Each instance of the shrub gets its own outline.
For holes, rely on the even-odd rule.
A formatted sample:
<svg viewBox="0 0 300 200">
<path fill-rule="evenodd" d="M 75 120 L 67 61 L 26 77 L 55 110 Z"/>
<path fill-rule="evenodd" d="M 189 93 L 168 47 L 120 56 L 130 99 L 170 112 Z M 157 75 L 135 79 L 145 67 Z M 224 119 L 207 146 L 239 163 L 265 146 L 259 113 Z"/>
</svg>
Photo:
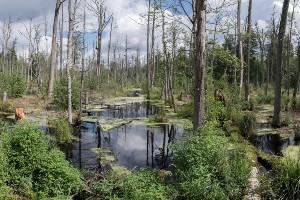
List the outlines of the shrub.
<svg viewBox="0 0 300 200">
<path fill-rule="evenodd" d="M 282 99 L 282 110 L 288 111 L 291 107 L 292 102 L 290 98 L 288 96 L 284 95 Z"/>
<path fill-rule="evenodd" d="M 4 144 L 0 148 L 0 152 L 3 152 L 5 157 L 7 158 L 8 167 L 5 169 L 8 175 L 7 184 L 13 188 L 13 190 L 22 195 L 31 198 L 41 199 L 51 197 L 55 197 L 59 195 L 69 195 L 81 189 L 83 185 L 81 180 L 79 171 L 71 166 L 70 166 L 69 162 L 64 159 L 64 154 L 56 148 L 50 148 L 49 144 L 46 142 L 46 138 L 43 132 L 33 125 L 25 124 L 17 124 L 12 129 L 8 128 L 4 129 L 0 137 L 0 141 Z"/>
<path fill-rule="evenodd" d="M 58 109 L 65 110 L 68 108 L 68 104 L 67 87 L 67 80 L 66 78 L 62 78 L 58 80 L 57 80 L 54 85 L 53 102 L 53 103 Z M 72 108 L 74 109 L 78 109 L 80 105 L 80 90 L 79 83 L 77 79 L 73 79 L 72 82 Z"/>
<path fill-rule="evenodd" d="M 267 95 L 257 96 L 256 98 L 256 102 L 259 104 L 273 104 L 274 102 L 274 96 L 269 94 Z"/>
<path fill-rule="evenodd" d="M 178 182 L 179 199 L 239 199 L 243 194 L 243 192 L 247 184 L 249 173 L 249 168 L 246 161 L 245 154 L 241 149 L 234 149 L 229 153 L 225 137 L 220 135 L 222 135 L 220 130 L 213 126 L 208 124 L 194 136 L 184 136 L 178 145 L 174 145 L 174 155 L 172 159 L 175 166 L 175 172 L 177 176 Z"/>
<path fill-rule="evenodd" d="M 214 96 L 210 95 L 208 96 L 207 97 L 205 103 L 206 103 L 205 114 L 205 119 L 209 121 L 223 120 L 222 121 L 226 118 L 226 116 L 225 107 L 221 101 L 218 101 L 214 99 Z"/>
<path fill-rule="evenodd" d="M 0 103 L 0 110 L 4 112 L 13 113 L 14 111 L 14 105 L 10 102 L 8 101 L 4 101 L 6 102 Z"/>
<path fill-rule="evenodd" d="M 92 190 L 95 198 L 100 199 L 122 199 L 126 200 L 139 199 L 144 199 L 149 200 L 156 199 L 158 200 L 171 199 L 171 194 L 172 193 L 168 194 L 168 189 L 166 185 L 158 181 L 157 175 L 155 170 L 147 169 L 142 169 L 138 171 L 129 175 L 125 179 L 115 176 L 109 176 L 93 184 Z"/>
<path fill-rule="evenodd" d="M 273 177 L 271 181 L 271 187 L 269 193 L 270 196 L 271 194 L 271 199 L 286 199 L 293 200 L 300 199 L 300 164 L 299 160 L 294 162 L 288 158 L 283 158 L 285 159 L 281 159 L 278 164 L 274 166 L 275 168 L 273 171 Z"/>
<path fill-rule="evenodd" d="M 67 143 L 71 142 L 71 129 L 69 124 L 67 120 L 63 118 L 59 118 L 57 119 L 53 119 L 49 121 L 50 126 L 52 126 L 55 130 L 55 135 L 56 141 L 61 142 L 67 142 Z"/>
<path fill-rule="evenodd" d="M 177 117 L 187 119 L 191 119 L 193 118 L 194 108 L 194 103 L 192 102 L 185 104 L 177 108 Z"/>
<path fill-rule="evenodd" d="M 281 123 L 282 126 L 287 126 L 291 123 L 291 119 L 289 114 L 287 113 L 284 117 L 282 121 L 282 125 Z"/>
<path fill-rule="evenodd" d="M 26 88 L 26 84 L 25 82 L 20 75 L 13 75 L 7 78 L 7 90 L 10 95 L 14 98 L 22 97 L 22 96 L 25 92 Z"/>
<path fill-rule="evenodd" d="M 300 139 L 300 125 L 298 124 L 296 124 L 296 126 L 295 124 L 293 128 L 295 137 L 294 136 L 295 141 L 299 141 Z"/>
<path fill-rule="evenodd" d="M 156 173 L 154 170 L 146 169 L 142 169 L 135 173 L 134 173 L 127 177 L 123 184 L 123 189 L 124 195 L 122 199 L 129 199 L 127 200 L 136 199 L 147 199 L 149 200 L 156 199 L 158 200 L 169 199 L 166 186 L 162 184 L 157 180 Z"/>
<path fill-rule="evenodd" d="M 245 112 L 243 116 L 239 119 L 238 124 L 239 129 L 241 133 L 244 137 L 249 137 L 254 131 L 256 124 L 256 118 L 255 114 L 254 114 L 250 112 Z"/>
</svg>

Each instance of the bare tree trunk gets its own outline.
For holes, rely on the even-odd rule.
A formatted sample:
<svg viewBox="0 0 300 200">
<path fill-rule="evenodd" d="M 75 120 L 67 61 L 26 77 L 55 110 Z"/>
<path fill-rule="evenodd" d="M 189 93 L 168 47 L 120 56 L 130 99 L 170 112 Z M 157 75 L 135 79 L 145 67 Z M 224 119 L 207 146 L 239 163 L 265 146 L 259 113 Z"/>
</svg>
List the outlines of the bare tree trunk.
<svg viewBox="0 0 300 200">
<path fill-rule="evenodd" d="M 293 101 L 295 104 L 296 100 L 297 94 L 299 86 L 300 78 L 300 42 L 298 42 L 297 58 L 298 63 L 297 64 L 298 68 L 296 80 L 294 87 L 293 96 Z"/>
<path fill-rule="evenodd" d="M 56 62 L 56 37 L 58 21 L 59 10 L 62 3 L 61 0 L 57 0 L 56 3 L 54 19 L 53 25 L 52 42 L 51 54 L 50 65 L 49 81 L 48 86 L 48 98 L 51 98 L 53 93 L 53 87 L 55 74 Z"/>
<path fill-rule="evenodd" d="M 204 124 L 205 107 L 205 65 L 206 63 L 205 54 L 206 24 L 206 10 L 207 0 L 202 0 L 204 1 L 196 1 L 196 54 L 194 59 L 195 61 L 194 65 L 195 67 L 195 85 L 194 108 L 194 113 L 193 126 L 194 130 L 198 129 L 199 126 Z"/>
<path fill-rule="evenodd" d="M 108 67 L 107 71 L 108 69 L 107 76 L 107 83 L 109 87 L 110 84 L 110 56 L 111 42 L 111 38 L 113 26 L 113 19 L 114 19 L 112 16 L 110 31 L 109 37 L 108 52 Z"/>
<path fill-rule="evenodd" d="M 238 0 L 237 17 L 237 23 L 238 45 L 238 52 L 239 56 L 238 56 L 241 62 L 240 71 L 240 90 L 242 90 L 243 84 L 244 69 L 243 62 L 244 64 L 243 53 L 243 46 L 242 42 L 241 25 L 241 6 L 242 0 Z"/>
<path fill-rule="evenodd" d="M 247 40 L 248 44 L 247 49 L 247 58 L 246 73 L 245 90 L 245 100 L 248 101 L 249 101 L 250 89 L 249 91 L 250 77 L 250 60 L 251 54 L 250 56 L 251 42 L 251 24 L 252 6 L 252 0 L 249 0 L 248 15 L 248 19 L 247 36 Z"/>
<path fill-rule="evenodd" d="M 296 4 L 296 0 L 294 0 L 293 8 L 292 10 L 290 22 L 290 27 L 288 41 L 288 67 L 287 78 L 288 76 L 287 84 L 287 88 L 288 98 L 290 95 L 290 62 L 291 48 L 290 50 L 291 46 L 292 32 L 294 16 L 294 13 L 296 5 L 298 3 L 298 0 Z"/>
<path fill-rule="evenodd" d="M 281 17 L 279 30 L 278 37 L 277 57 L 276 70 L 275 89 L 274 110 L 274 115 L 272 123 L 272 126 L 276 127 L 280 127 L 281 125 L 281 103 L 282 95 L 281 91 L 282 77 L 282 70 L 283 50 L 283 43 L 285 32 L 286 27 L 288 10 L 289 6 L 289 0 L 284 0 Z"/>
<path fill-rule="evenodd" d="M 149 0 L 148 5 L 148 15 L 147 32 L 147 71 L 146 69 L 147 77 L 147 95 L 146 97 L 149 101 L 150 99 L 150 60 L 149 56 L 150 52 L 149 53 L 150 49 L 149 47 L 150 31 L 150 16 L 151 0 Z"/>
<path fill-rule="evenodd" d="M 61 22 L 60 38 L 60 74 L 62 78 L 63 76 L 63 37 L 64 25 L 63 27 L 64 21 L 64 15 L 63 4 L 62 2 L 62 7 Z"/>
<path fill-rule="evenodd" d="M 72 57 L 73 42 L 74 26 L 74 13 L 72 10 L 72 5 L 71 1 L 73 0 L 69 0 L 68 6 L 69 18 L 69 32 L 68 36 L 67 53 L 67 61 L 66 65 L 67 77 L 67 84 L 68 102 L 68 120 L 69 124 L 72 124 L 72 96 L 71 79 L 70 68 L 73 62 L 71 61 L 73 60 Z"/>
<path fill-rule="evenodd" d="M 151 42 L 151 52 L 152 64 L 152 68 L 151 73 L 152 71 L 151 82 L 151 88 L 153 87 L 155 76 L 155 51 L 154 53 L 155 45 L 155 29 L 156 7 L 156 0 L 154 0 L 153 5 L 153 9 L 152 13 L 153 11 L 152 26 L 152 32 L 151 37 L 152 35 Z"/>
<path fill-rule="evenodd" d="M 86 12 L 84 7 L 83 22 L 83 28 L 82 45 L 82 67 L 81 71 L 80 86 L 80 106 L 78 114 L 78 120 L 80 120 L 81 116 L 83 100 L 83 87 L 84 79 L 85 63 L 85 41 L 86 25 Z M 88 102 L 87 98 L 88 98 L 86 94 L 86 98 L 85 100 L 86 104 Z"/>
</svg>

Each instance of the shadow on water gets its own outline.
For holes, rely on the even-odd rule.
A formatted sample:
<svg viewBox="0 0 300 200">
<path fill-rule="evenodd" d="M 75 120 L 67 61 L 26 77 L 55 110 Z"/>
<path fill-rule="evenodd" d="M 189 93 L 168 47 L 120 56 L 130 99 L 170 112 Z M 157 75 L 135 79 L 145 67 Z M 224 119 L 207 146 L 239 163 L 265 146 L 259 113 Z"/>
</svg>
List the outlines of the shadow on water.
<svg viewBox="0 0 300 200">
<path fill-rule="evenodd" d="M 92 123 L 83 122 L 80 128 L 74 131 L 80 139 L 68 145 L 59 145 L 62 151 L 64 151 L 68 160 L 76 167 L 82 169 L 89 170 L 100 169 L 99 165 L 100 161 L 98 155 L 90 150 L 94 148 L 101 148 L 105 150 L 109 150 L 110 154 L 115 157 L 115 161 L 117 164 L 125 166 L 130 169 L 136 168 L 137 169 L 148 166 L 154 168 L 166 168 L 170 163 L 170 156 L 172 152 L 170 146 L 171 142 L 177 139 L 177 135 L 183 132 L 183 129 L 173 125 L 167 124 L 156 126 L 138 125 L 131 123 L 114 128 L 107 132 L 97 133 L 97 129 L 96 124 Z M 158 112 L 159 108 L 155 106 L 150 106 L 147 112 L 147 102 L 142 103 L 136 103 L 128 104 L 120 108 L 110 108 L 104 111 L 96 112 L 92 112 L 92 116 L 98 116 L 104 118 L 146 118 L 148 114 L 154 114 Z"/>
</svg>

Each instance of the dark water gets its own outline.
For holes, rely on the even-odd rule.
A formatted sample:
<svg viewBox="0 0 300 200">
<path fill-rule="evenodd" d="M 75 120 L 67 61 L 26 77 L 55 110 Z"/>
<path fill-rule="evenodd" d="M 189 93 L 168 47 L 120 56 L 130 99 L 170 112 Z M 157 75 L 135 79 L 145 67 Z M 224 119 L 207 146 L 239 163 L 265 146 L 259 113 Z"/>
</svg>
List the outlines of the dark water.
<svg viewBox="0 0 300 200">
<path fill-rule="evenodd" d="M 250 141 L 256 148 L 264 153 L 274 155 L 282 156 L 281 150 L 285 149 L 286 148 L 291 145 L 293 145 L 295 144 L 294 140 L 294 136 L 291 135 L 291 136 L 287 138 L 283 138 L 278 135 L 280 134 L 276 134 L 268 133 L 269 134 L 259 135 L 252 135 L 249 139 Z"/>
<path fill-rule="evenodd" d="M 65 152 L 67 159 L 77 168 L 88 170 L 93 170 L 101 168 L 98 155 L 90 150 L 94 148 L 110 149 L 110 154 L 115 157 L 117 164 L 124 166 L 130 169 L 143 167 L 164 168 L 168 166 L 170 161 L 171 150 L 170 145 L 172 141 L 176 140 L 178 134 L 182 133 L 184 129 L 171 125 L 152 126 L 129 124 L 114 128 L 107 132 L 96 133 L 96 127 L 94 123 L 82 123 L 81 128 L 75 131 L 80 140 L 68 145 L 60 145 L 61 150 Z M 96 112 L 91 112 L 92 116 L 98 116 L 102 118 L 145 118 L 141 121 L 145 120 L 148 114 L 155 114 L 160 109 L 152 105 L 147 112 L 147 102 L 143 103 L 133 103 L 117 108 L 110 108 L 104 111 Z"/>
</svg>

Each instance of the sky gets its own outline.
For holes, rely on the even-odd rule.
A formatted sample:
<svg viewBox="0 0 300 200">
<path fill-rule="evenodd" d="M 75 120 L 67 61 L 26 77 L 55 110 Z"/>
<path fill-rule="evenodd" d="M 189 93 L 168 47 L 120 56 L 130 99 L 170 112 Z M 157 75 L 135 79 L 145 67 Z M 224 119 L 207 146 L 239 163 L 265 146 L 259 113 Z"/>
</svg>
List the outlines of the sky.
<svg viewBox="0 0 300 200">
<path fill-rule="evenodd" d="M 52 25 L 54 14 L 55 4 L 56 0 L 0 0 L 0 29 L 3 25 L 3 22 L 8 19 L 8 16 L 11 16 L 13 23 L 13 32 L 12 37 L 17 39 L 18 54 L 22 55 L 28 48 L 28 35 L 26 31 L 29 27 L 30 18 L 32 21 L 33 26 L 40 26 L 42 36 L 40 49 L 50 49 L 52 30 Z M 107 7 L 107 16 L 113 14 L 114 20 L 112 35 L 112 43 L 118 42 L 124 51 L 125 43 L 126 34 L 128 38 L 128 47 L 133 52 L 137 49 L 141 50 L 141 55 L 145 54 L 146 48 L 146 21 L 141 18 L 141 15 L 146 14 L 148 9 L 148 3 L 144 0 L 106 0 L 105 4 Z M 253 24 L 259 20 L 261 26 L 266 26 L 266 20 L 270 19 L 274 5 L 276 5 L 275 10 L 278 18 L 281 11 L 282 0 L 253 0 Z M 87 43 L 87 47 L 90 53 L 87 55 L 91 55 L 92 46 L 96 36 L 97 20 L 88 9 L 86 9 L 87 17 L 87 28 L 88 34 L 86 34 Z M 103 43 L 102 47 L 103 53 L 102 59 L 106 61 L 110 25 L 108 25 L 104 32 Z M 65 23 L 64 43 L 66 46 L 67 36 L 67 1 L 64 5 L 65 15 L 64 21 Z M 244 20 L 246 18 L 248 6 L 248 0 L 242 0 L 242 16 Z M 77 17 L 78 22 L 76 25 L 78 30 L 82 30 L 82 16 Z M 77 12 L 79 13 L 83 13 L 84 7 L 81 3 Z M 296 14 L 296 21 L 300 22 L 300 12 Z M 208 2 L 213 4 L 220 0 L 208 0 Z M 0 33 L 0 44 L 3 41 L 2 30 Z M 45 23 L 47 26 L 47 32 L 45 37 L 44 35 Z M 159 39 L 160 32 L 160 27 L 156 34 Z M 185 21 L 188 25 L 188 22 L 185 16 L 181 16 Z M 165 11 L 170 15 L 172 11 Z M 234 4 L 232 9 L 237 8 Z M 172 2 L 172 0 L 168 0 L 168 2 Z M 86 0 L 90 2 L 93 0 Z"/>
</svg>

